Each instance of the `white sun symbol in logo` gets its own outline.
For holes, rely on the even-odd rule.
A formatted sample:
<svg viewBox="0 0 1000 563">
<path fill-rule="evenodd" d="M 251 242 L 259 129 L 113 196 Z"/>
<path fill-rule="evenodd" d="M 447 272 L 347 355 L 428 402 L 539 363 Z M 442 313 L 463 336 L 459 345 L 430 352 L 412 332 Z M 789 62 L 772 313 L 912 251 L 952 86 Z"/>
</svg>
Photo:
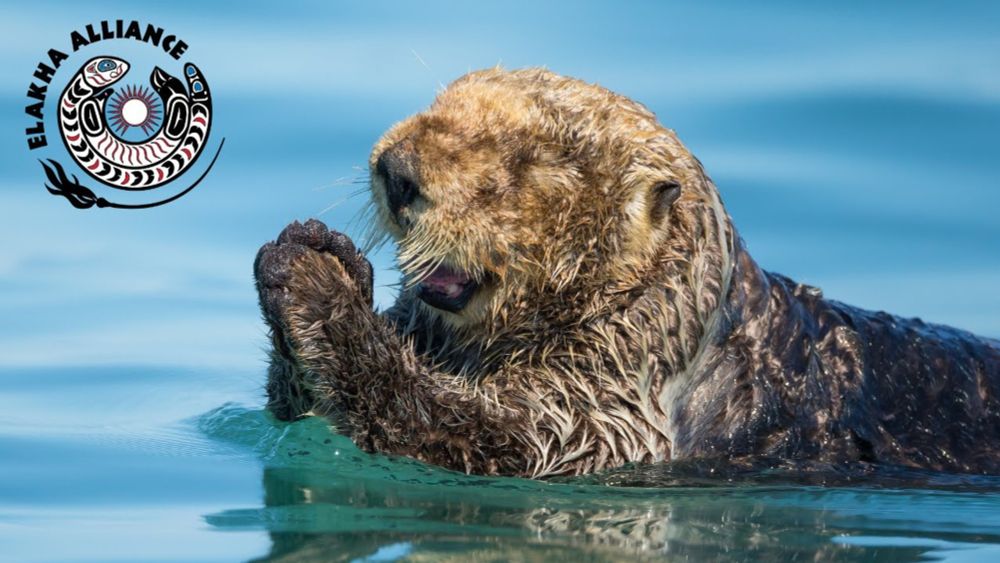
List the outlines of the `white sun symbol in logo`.
<svg viewBox="0 0 1000 563">
<path fill-rule="evenodd" d="M 146 86 L 126 86 L 125 88 L 118 90 L 109 102 L 109 116 L 110 124 L 116 129 L 119 134 L 123 134 L 133 127 L 139 128 L 147 135 L 159 126 L 162 115 L 162 104 Z"/>
</svg>

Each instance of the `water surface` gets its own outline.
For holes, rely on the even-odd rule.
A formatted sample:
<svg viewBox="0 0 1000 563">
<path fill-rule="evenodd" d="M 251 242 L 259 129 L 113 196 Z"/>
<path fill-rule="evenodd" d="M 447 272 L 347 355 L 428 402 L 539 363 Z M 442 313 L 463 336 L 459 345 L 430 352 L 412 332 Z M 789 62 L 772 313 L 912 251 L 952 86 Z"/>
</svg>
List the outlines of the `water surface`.
<svg viewBox="0 0 1000 563">
<path fill-rule="evenodd" d="M 712 465 L 629 468 L 582 480 L 545 483 L 463 476 L 401 460 L 363 454 L 317 419 L 279 425 L 262 412 L 265 334 L 257 312 L 249 268 L 257 248 L 293 219 L 318 216 L 333 227 L 357 235 L 356 213 L 365 199 L 357 193 L 369 147 L 388 126 L 429 103 L 438 87 L 474 67 L 539 65 L 594 81 L 642 101 L 689 144 L 717 182 L 737 226 L 760 265 L 821 288 L 831 298 L 1000 337 L 1000 184 L 1000 8 L 989 2 L 838 3 L 829 5 L 716 3 L 711 7 L 658 2 L 615 7 L 587 2 L 335 6 L 324 2 L 246 2 L 234 8 L 185 0 L 139 7 L 123 2 L 0 5 L 0 151 L 0 518 L 0 560 L 281 560 L 617 560 L 623 558 L 917 560 L 1000 560 L 1000 487 L 995 478 L 917 474 L 885 468 L 807 476 L 776 471 L 747 474 Z M 43 191 L 38 164 L 24 146 L 21 107 L 32 70 L 47 48 L 65 43 L 69 31 L 104 18 L 140 18 L 177 32 L 191 45 L 189 55 L 205 72 L 217 101 L 215 134 L 228 140 L 219 164 L 202 186 L 179 202 L 147 212 L 78 211 Z M 392 247 L 375 254 L 377 301 L 385 307 L 393 297 Z M 128 57 L 148 56 L 144 46 L 122 45 Z M 89 49 L 69 62 L 103 53 Z"/>
</svg>

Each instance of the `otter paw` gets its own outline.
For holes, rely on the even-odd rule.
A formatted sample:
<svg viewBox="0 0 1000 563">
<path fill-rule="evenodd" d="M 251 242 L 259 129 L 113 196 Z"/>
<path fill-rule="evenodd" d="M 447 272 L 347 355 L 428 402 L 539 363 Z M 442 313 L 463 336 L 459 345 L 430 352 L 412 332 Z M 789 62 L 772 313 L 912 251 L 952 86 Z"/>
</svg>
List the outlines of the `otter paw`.
<svg viewBox="0 0 1000 563">
<path fill-rule="evenodd" d="M 286 227 L 279 235 L 277 245 L 290 244 L 299 244 L 320 252 L 328 253 L 337 257 L 370 305 L 372 297 L 373 271 L 371 264 L 357 248 L 349 237 L 339 232 L 328 229 L 324 223 L 316 219 L 310 219 L 303 224 L 296 221 Z"/>
<path fill-rule="evenodd" d="M 269 242 L 260 248 L 254 264 L 254 273 L 262 311 L 267 321 L 278 330 L 286 325 L 288 313 L 293 309 L 301 315 L 306 314 L 314 320 L 325 320 L 335 302 L 339 299 L 355 300 L 359 296 L 369 308 L 372 302 L 372 267 L 347 236 L 329 229 L 320 221 L 313 219 L 303 224 L 295 222 L 284 229 L 275 242 Z"/>
</svg>

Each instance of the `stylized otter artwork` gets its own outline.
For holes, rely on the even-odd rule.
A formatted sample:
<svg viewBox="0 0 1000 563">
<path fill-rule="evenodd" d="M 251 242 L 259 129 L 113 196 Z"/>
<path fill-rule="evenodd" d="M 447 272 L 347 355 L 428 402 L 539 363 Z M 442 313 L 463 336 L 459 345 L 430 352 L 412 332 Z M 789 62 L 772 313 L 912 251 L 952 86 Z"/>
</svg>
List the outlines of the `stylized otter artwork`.
<svg viewBox="0 0 1000 563">
<path fill-rule="evenodd" d="M 770 459 L 829 463 L 872 462 L 957 472 L 1000 473 L 1000 343 L 950 328 L 863 310 L 825 299 L 818 290 L 761 269 L 751 258 L 699 161 L 644 106 L 597 86 L 537 69 L 514 71 L 493 69 L 466 74 L 443 91 L 429 109 L 394 126 L 374 147 L 370 159 L 374 243 L 389 236 L 396 242 L 403 283 L 397 304 L 381 314 L 372 309 L 372 267 L 349 239 L 314 220 L 291 225 L 259 252 L 254 268 L 262 309 L 274 339 L 268 383 L 269 409 L 283 421 L 310 414 L 326 416 L 364 450 L 408 456 L 463 472 L 538 477 L 595 472 L 632 462 L 647 463 L 687 458 Z"/>
</svg>

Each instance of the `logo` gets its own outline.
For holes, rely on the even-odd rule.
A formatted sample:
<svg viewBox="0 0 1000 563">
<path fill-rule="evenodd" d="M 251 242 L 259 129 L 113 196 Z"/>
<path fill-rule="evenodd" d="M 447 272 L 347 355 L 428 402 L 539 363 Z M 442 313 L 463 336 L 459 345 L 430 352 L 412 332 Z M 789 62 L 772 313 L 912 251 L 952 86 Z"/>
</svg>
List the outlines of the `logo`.
<svg viewBox="0 0 1000 563">
<path fill-rule="evenodd" d="M 38 63 L 27 93 L 29 102 L 24 111 L 36 121 L 25 130 L 29 150 L 38 151 L 48 193 L 64 198 L 76 208 L 146 209 L 170 203 L 192 191 L 215 165 L 225 140 L 220 140 L 207 165 L 196 165 L 209 142 L 214 113 L 211 91 L 201 68 L 190 62 L 182 62 L 178 78 L 154 62 L 143 72 L 135 62 L 110 47 L 105 49 L 106 41 L 120 39 L 140 41 L 156 49 L 152 57 L 165 66 L 179 64 L 189 45 L 149 23 L 144 28 L 138 21 L 102 21 L 99 26 L 87 25 L 84 32 L 74 31 L 70 34 L 71 53 L 98 49 L 99 54 L 72 66 L 73 55 L 57 49 L 48 49 L 47 60 Z M 115 190 L 164 194 L 134 202 L 135 194 L 123 201 L 114 196 Z M 68 67 L 72 73 L 54 100 L 49 90 Z M 62 143 L 50 145 L 46 117 L 55 124 Z M 77 170 L 98 184 L 105 186 L 97 191 L 81 183 Z M 184 178 L 179 189 L 166 186 Z M 150 59 L 148 52 L 136 59 Z"/>
</svg>

